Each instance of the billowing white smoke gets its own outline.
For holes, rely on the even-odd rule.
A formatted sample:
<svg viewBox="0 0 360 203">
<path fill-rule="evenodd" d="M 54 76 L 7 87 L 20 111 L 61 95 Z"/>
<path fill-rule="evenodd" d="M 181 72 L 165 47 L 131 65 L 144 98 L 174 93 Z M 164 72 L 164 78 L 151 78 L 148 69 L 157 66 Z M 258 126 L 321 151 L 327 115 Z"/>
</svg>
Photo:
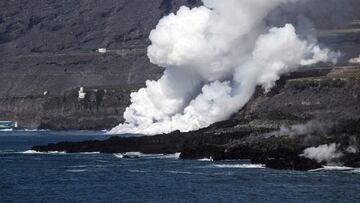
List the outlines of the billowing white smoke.
<svg viewBox="0 0 360 203">
<path fill-rule="evenodd" d="M 266 91 L 270 90 L 282 74 L 292 71 L 301 65 L 308 65 L 323 61 L 332 61 L 329 50 L 321 49 L 317 46 L 300 39 L 295 32 L 295 28 L 289 24 L 283 27 L 267 29 L 262 20 L 271 10 L 282 3 L 292 2 L 295 0 L 203 0 L 204 6 L 191 9 L 183 6 L 176 14 L 171 14 L 161 19 L 155 30 L 152 31 L 149 37 L 152 43 L 148 48 L 148 56 L 151 62 L 166 68 L 163 76 L 157 81 L 146 81 L 146 87 L 131 95 L 131 104 L 124 114 L 126 122 L 112 129 L 111 133 L 132 133 L 149 134 L 166 133 L 177 130 L 184 132 L 206 127 L 215 122 L 227 119 L 245 105 L 251 97 L 257 85 L 261 85 Z"/>
<path fill-rule="evenodd" d="M 331 143 L 333 144 L 329 144 L 321 145 L 317 147 L 312 147 L 305 149 L 302 155 L 300 155 L 314 160 L 320 163 L 322 162 L 326 162 L 328 163 L 336 159 L 341 157 L 344 154 L 340 152 L 338 152 L 338 145 L 335 143 Z"/>
</svg>

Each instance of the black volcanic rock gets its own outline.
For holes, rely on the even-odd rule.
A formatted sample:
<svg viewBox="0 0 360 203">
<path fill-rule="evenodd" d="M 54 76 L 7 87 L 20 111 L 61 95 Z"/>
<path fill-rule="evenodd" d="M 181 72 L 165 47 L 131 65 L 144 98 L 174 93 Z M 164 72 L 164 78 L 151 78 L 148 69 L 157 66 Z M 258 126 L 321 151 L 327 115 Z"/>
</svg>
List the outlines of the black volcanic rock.
<svg viewBox="0 0 360 203">
<path fill-rule="evenodd" d="M 360 153 L 354 153 L 356 154 L 348 153 L 344 155 L 341 159 L 342 163 L 343 161 L 344 166 L 356 168 L 360 168 Z"/>
<path fill-rule="evenodd" d="M 274 169 L 283 170 L 293 170 L 306 171 L 314 169 L 322 168 L 322 165 L 313 160 L 297 156 L 296 157 L 280 158 L 268 158 L 262 161 L 261 163 L 265 164 L 266 167 Z"/>
<path fill-rule="evenodd" d="M 229 120 L 216 123 L 206 128 L 186 133 L 175 132 L 165 135 L 126 138 L 116 137 L 103 141 L 94 141 L 71 143 L 67 142 L 33 147 L 33 150 L 42 151 L 90 152 L 117 153 L 136 151 L 144 153 L 160 153 L 165 154 L 179 152 L 182 159 L 196 159 L 209 158 L 214 160 L 239 159 L 248 159 L 255 163 L 265 164 L 267 167 L 277 169 L 308 170 L 321 167 L 321 164 L 302 155 L 306 148 L 335 143 L 338 147 L 338 151 L 344 155 L 335 160 L 330 160 L 346 166 L 359 167 L 360 133 L 359 129 L 360 113 L 360 68 L 354 67 L 339 67 L 309 78 L 307 74 L 299 74 L 295 77 L 291 75 L 280 80 L 277 85 L 270 93 L 264 94 L 262 90 L 258 90 L 248 104 Z"/>
<path fill-rule="evenodd" d="M 155 136 L 135 137 L 131 137 L 123 138 L 115 136 L 103 141 L 93 140 L 82 142 L 63 142 L 55 144 L 51 144 L 44 146 L 35 146 L 31 148 L 34 150 L 43 152 L 56 151 L 64 151 L 69 153 L 88 152 L 115 153 L 135 152 L 139 152 L 147 154 L 173 154 L 179 152 L 183 148 L 184 142 L 187 138 L 187 135 L 175 134 L 170 135 L 159 135 Z"/>
</svg>

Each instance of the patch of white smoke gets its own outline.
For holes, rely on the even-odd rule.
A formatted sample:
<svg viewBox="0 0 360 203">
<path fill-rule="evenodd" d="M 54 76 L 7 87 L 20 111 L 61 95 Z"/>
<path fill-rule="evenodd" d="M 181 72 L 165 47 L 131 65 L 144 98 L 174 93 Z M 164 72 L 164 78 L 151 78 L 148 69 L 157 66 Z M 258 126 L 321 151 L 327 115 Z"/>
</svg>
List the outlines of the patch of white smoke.
<svg viewBox="0 0 360 203">
<path fill-rule="evenodd" d="M 333 143 L 329 144 L 321 145 L 317 147 L 312 147 L 305 149 L 302 155 L 300 155 L 314 160 L 320 163 L 322 162 L 326 162 L 328 163 L 336 159 L 341 157 L 344 154 L 340 152 L 338 152 L 338 149 L 339 145 L 335 143 Z"/>
<path fill-rule="evenodd" d="M 127 133 L 148 134 L 168 133 L 177 130 L 185 132 L 209 126 L 215 122 L 227 119 L 247 103 L 258 85 L 269 91 L 282 74 L 292 71 L 302 65 L 310 65 L 321 61 L 326 62 L 333 60 L 328 49 L 321 49 L 316 45 L 300 39 L 293 26 L 289 24 L 282 27 L 275 27 L 268 30 L 262 21 L 270 11 L 281 4 L 295 1 L 293 0 L 203 0 L 204 6 L 191 9 L 183 5 L 176 14 L 171 14 L 161 19 L 150 35 L 151 44 L 148 48 L 148 56 L 151 62 L 166 68 L 163 76 L 157 81 L 147 81 L 145 87 L 131 94 L 131 104 L 124 113 L 125 123 L 113 128 L 110 133 L 119 134 Z"/>
<path fill-rule="evenodd" d="M 360 54 L 359 57 L 351 58 L 349 61 L 349 63 L 356 64 L 360 64 Z"/>
</svg>

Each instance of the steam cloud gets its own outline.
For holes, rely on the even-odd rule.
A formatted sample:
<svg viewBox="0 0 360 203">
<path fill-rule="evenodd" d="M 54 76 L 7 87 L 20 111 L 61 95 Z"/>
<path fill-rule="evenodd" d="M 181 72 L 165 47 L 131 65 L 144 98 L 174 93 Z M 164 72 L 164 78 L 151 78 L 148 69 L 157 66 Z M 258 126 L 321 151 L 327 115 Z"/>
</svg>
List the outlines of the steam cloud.
<svg viewBox="0 0 360 203">
<path fill-rule="evenodd" d="M 299 38 L 293 25 L 289 24 L 282 27 L 267 28 L 262 21 L 270 11 L 283 3 L 294 2 L 294 0 L 203 0 L 204 6 L 191 9 L 183 5 L 176 14 L 171 14 L 161 19 L 156 28 L 151 33 L 149 37 L 152 43 L 148 48 L 148 56 L 151 62 L 166 68 L 163 76 L 157 81 L 146 81 L 146 87 L 131 95 L 131 105 L 125 110 L 124 117 L 126 122 L 112 129 L 110 133 L 130 133 L 149 134 L 167 133 L 177 130 L 184 132 L 206 127 L 215 122 L 227 119 L 247 103 L 258 85 L 269 91 L 282 74 L 290 72 L 303 65 L 309 65 L 319 62 L 335 62 L 331 52 Z"/>
<path fill-rule="evenodd" d="M 329 144 L 321 145 L 317 147 L 312 147 L 305 149 L 302 155 L 300 155 L 314 160 L 320 163 L 325 162 L 329 163 L 330 162 L 336 159 L 341 157 L 344 154 L 340 152 L 339 153 L 337 149 L 339 145 L 335 144 L 337 143 L 331 143 L 333 144 Z"/>
<path fill-rule="evenodd" d="M 281 126 L 279 130 L 274 132 L 268 133 L 268 135 L 274 136 L 281 136 L 286 135 L 293 136 L 304 135 L 308 135 L 314 133 L 323 134 L 327 132 L 327 131 L 331 129 L 332 123 L 319 121 L 320 120 L 312 120 L 304 124 L 299 124 L 288 126 Z"/>
<path fill-rule="evenodd" d="M 359 57 L 356 57 L 349 60 L 349 63 L 356 64 L 360 64 L 360 54 Z"/>
</svg>

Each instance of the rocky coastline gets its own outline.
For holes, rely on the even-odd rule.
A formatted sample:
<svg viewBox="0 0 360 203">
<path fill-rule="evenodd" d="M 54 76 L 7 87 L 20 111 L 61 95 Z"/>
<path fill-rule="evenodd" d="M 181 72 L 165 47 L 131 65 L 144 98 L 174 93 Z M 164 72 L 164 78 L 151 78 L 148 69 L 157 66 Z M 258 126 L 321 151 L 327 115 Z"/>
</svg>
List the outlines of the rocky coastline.
<svg viewBox="0 0 360 203">
<path fill-rule="evenodd" d="M 355 66 L 347 66 L 345 67 L 333 67 L 323 68 L 309 77 L 306 71 L 292 74 L 279 80 L 276 87 L 270 92 L 266 94 L 259 88 L 249 103 L 229 120 L 217 123 L 201 130 L 185 133 L 176 132 L 162 135 L 135 137 L 128 137 L 114 136 L 104 141 L 66 142 L 41 146 L 35 146 L 31 149 L 43 152 L 56 151 L 65 151 L 69 153 L 86 152 L 116 153 L 137 152 L 148 154 L 168 154 L 181 152 L 180 159 L 211 159 L 215 161 L 232 159 L 247 159 L 254 163 L 259 163 L 274 169 L 307 170 L 319 168 L 325 165 L 337 165 L 351 167 L 360 167 L 360 68 Z M 319 150 L 320 157 L 311 154 L 312 150 Z"/>
</svg>

